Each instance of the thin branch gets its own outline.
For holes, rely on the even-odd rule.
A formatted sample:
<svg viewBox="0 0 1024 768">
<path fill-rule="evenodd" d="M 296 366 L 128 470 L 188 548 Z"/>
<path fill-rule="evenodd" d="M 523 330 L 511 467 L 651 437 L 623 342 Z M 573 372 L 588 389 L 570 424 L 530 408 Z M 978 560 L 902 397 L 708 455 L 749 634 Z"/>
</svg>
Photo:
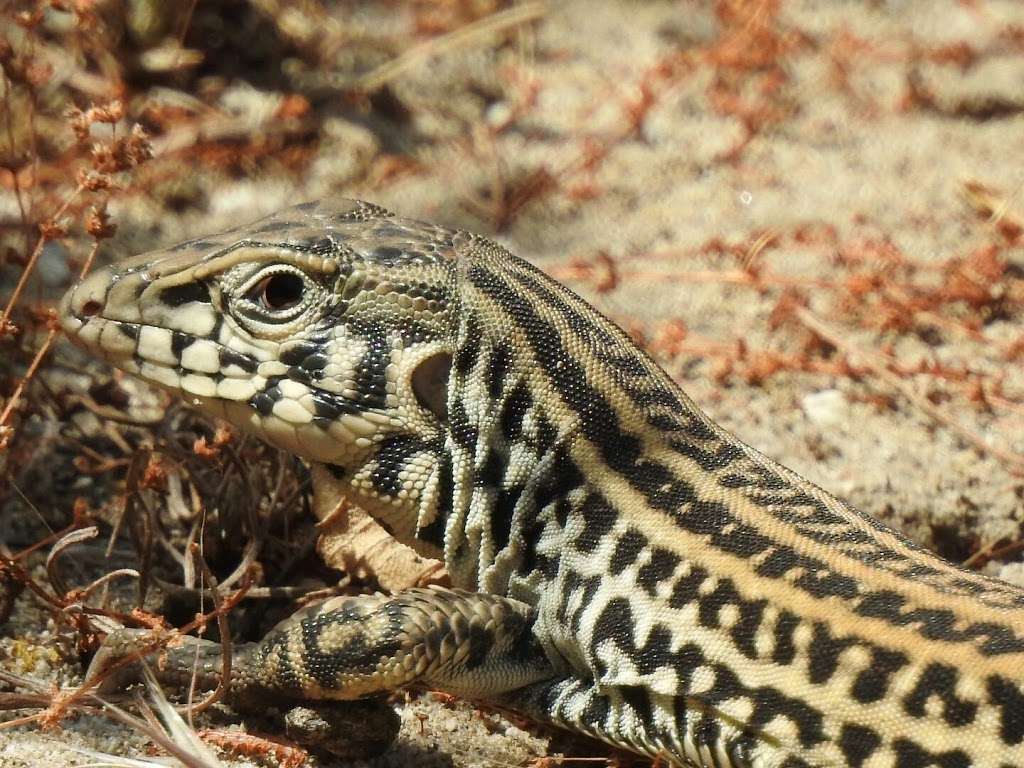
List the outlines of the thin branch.
<svg viewBox="0 0 1024 768">
<path fill-rule="evenodd" d="M 532 22 L 544 15 L 547 9 L 547 2 L 535 1 L 516 5 L 504 11 L 490 15 L 440 36 L 428 40 L 407 50 L 396 58 L 368 72 L 356 81 L 355 86 L 364 91 L 374 91 L 431 58 L 471 46 L 511 28 Z"/>
</svg>

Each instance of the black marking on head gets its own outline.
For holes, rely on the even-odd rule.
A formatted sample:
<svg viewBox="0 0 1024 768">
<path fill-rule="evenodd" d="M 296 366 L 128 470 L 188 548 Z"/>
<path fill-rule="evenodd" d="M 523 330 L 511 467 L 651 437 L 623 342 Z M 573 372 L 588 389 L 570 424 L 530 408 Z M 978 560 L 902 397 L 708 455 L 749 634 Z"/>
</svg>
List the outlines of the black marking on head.
<svg viewBox="0 0 1024 768">
<path fill-rule="evenodd" d="M 277 400 L 267 391 L 256 393 L 249 401 L 250 406 L 263 416 L 268 416 L 272 414 L 273 407 Z"/>
<path fill-rule="evenodd" d="M 219 339 L 224 322 L 225 314 L 220 312 L 214 313 L 214 320 L 213 327 L 207 335 L 207 338 L 214 339 Z"/>
<path fill-rule="evenodd" d="M 305 367 L 306 360 L 312 356 L 321 354 L 323 350 L 323 345 L 304 340 L 300 342 L 283 345 L 279 354 L 279 361 L 285 365 Z"/>
<path fill-rule="evenodd" d="M 402 238 L 409 239 L 409 229 L 401 226 L 396 223 L 388 221 L 384 221 L 373 228 L 373 233 L 376 238 L 383 239 L 389 239 Z"/>
<path fill-rule="evenodd" d="M 367 349 L 355 369 L 353 387 L 358 394 L 361 407 L 365 409 L 382 409 L 386 407 L 386 370 L 391 361 L 390 355 L 391 351 L 383 328 L 371 326 L 364 333 L 367 343 Z"/>
<path fill-rule="evenodd" d="M 287 370 L 285 376 L 289 379 L 303 384 L 312 385 L 314 382 L 314 376 L 303 368 L 296 367 L 292 367 Z"/>
<path fill-rule="evenodd" d="M 116 329 L 126 337 L 137 342 L 140 336 L 141 327 L 139 324 L 115 321 L 113 321 Z"/>
<path fill-rule="evenodd" d="M 251 230 L 251 234 L 263 234 L 285 232 L 293 230 L 304 226 L 303 222 L 295 220 L 282 220 L 276 217 L 271 217 L 268 221 L 255 229 Z"/>
<path fill-rule="evenodd" d="M 327 366 L 329 362 L 329 358 L 323 354 L 317 353 L 307 357 L 300 366 L 302 370 L 312 375 L 321 373 Z"/>
<path fill-rule="evenodd" d="M 219 244 L 201 238 L 185 241 L 177 244 L 168 249 L 172 252 L 178 252 L 193 249 L 199 251 L 209 250 Z"/>
<path fill-rule="evenodd" d="M 171 351 L 174 356 L 180 360 L 183 350 L 196 341 L 195 337 L 178 331 L 172 331 L 171 344 Z"/>
<path fill-rule="evenodd" d="M 163 304 L 169 307 L 176 308 L 192 302 L 211 304 L 212 300 L 208 288 L 201 282 L 197 281 L 163 289 L 160 294 L 160 299 Z"/>
<path fill-rule="evenodd" d="M 393 266 L 402 264 L 409 260 L 410 256 L 406 251 L 401 248 L 390 246 L 379 246 L 364 254 L 365 259 L 387 266 Z"/>
<path fill-rule="evenodd" d="M 258 368 L 258 364 L 253 358 L 224 347 L 219 347 L 218 351 L 220 367 L 223 369 L 231 365 L 236 366 L 247 373 L 255 373 Z"/>
<path fill-rule="evenodd" d="M 329 235 L 325 235 L 306 243 L 306 247 L 317 253 L 324 254 L 331 254 L 335 252 L 337 242 Z"/>
<path fill-rule="evenodd" d="M 315 388 L 310 391 L 314 407 L 315 416 L 332 421 L 337 419 L 341 414 L 359 414 L 363 411 L 358 405 L 337 394 Z"/>
</svg>

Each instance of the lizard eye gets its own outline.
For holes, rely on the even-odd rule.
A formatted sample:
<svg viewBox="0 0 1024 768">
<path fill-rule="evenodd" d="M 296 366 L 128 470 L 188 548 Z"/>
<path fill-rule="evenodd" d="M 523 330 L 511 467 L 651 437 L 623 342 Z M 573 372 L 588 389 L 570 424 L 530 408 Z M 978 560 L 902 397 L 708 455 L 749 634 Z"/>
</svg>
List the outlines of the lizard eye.
<svg viewBox="0 0 1024 768">
<path fill-rule="evenodd" d="M 264 309 L 273 312 L 279 312 L 293 307 L 301 303 L 304 295 L 305 281 L 298 275 L 291 272 L 277 272 L 262 279 L 252 290 L 250 294 L 251 298 Z"/>
<path fill-rule="evenodd" d="M 296 268 L 283 264 L 272 264 L 252 275 L 236 290 L 231 291 L 236 300 L 231 302 L 231 312 L 248 330 L 263 337 L 272 338 L 290 333 L 296 323 L 306 322 L 325 299 L 325 294 L 318 284 Z"/>
</svg>

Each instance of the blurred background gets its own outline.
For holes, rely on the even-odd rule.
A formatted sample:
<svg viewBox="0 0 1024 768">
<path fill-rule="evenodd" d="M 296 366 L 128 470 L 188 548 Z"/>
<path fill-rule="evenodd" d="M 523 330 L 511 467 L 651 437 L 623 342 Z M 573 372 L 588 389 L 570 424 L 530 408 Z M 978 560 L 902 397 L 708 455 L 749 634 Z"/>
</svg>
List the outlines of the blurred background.
<svg viewBox="0 0 1024 768">
<path fill-rule="evenodd" d="M 54 329 L 53 302 L 89 266 L 246 222 L 296 202 L 332 195 L 369 199 L 405 215 L 488 234 L 581 293 L 629 331 L 713 418 L 754 446 L 950 558 L 1023 585 L 1024 447 L 1024 5 L 1017 0 L 565 0 L 433 0 L 341 2 L 306 0 L 24 0 L 0 4 L 0 622 L 0 669 L 72 685 L 96 628 L 83 627 L 71 586 L 144 560 L 155 575 L 124 599 L 181 623 L 196 608 L 173 589 L 194 587 L 181 563 L 188 541 L 203 537 L 210 564 L 223 579 L 254 558 L 281 583 L 322 589 L 352 575 L 326 570 L 311 549 L 303 467 L 172 406 L 167 398 L 76 354 Z M 403 709 L 398 765 L 527 765 L 553 750 L 611 761 L 602 745 L 548 742 L 554 734 L 423 696 Z M 70 764 L 77 759 L 32 725 L 0 732 L 0 763 L 29 766 L 40 755 Z M 94 526 L 96 539 L 76 541 L 74 568 L 56 579 L 43 560 L 62 535 Z M 59 739 L 97 748 L 101 720 L 85 718 Z M 125 752 L 147 745 L 146 736 L 121 728 L 102 749 Z M 238 632 L 256 637 L 275 612 L 260 609 Z"/>
</svg>

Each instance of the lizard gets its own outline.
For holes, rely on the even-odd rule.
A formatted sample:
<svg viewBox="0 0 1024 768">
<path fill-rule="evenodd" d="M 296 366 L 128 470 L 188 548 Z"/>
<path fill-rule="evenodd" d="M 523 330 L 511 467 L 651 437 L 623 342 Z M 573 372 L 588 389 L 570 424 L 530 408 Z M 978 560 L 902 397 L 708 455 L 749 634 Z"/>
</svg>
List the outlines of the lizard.
<svg viewBox="0 0 1024 768">
<path fill-rule="evenodd" d="M 65 295 L 59 313 L 71 339 L 123 370 L 182 395 L 186 402 L 298 455 L 401 542 L 445 564 L 452 586 L 333 598 L 285 620 L 260 641 L 235 648 L 231 689 L 302 700 L 351 700 L 417 684 L 494 704 L 676 765 L 793 768 L 804 766 L 995 768 L 1024 765 L 1024 590 L 946 562 L 740 441 L 713 422 L 626 333 L 572 291 L 486 237 L 399 217 L 371 203 L 332 199 L 298 205 L 250 224 L 98 268 Z"/>
</svg>

